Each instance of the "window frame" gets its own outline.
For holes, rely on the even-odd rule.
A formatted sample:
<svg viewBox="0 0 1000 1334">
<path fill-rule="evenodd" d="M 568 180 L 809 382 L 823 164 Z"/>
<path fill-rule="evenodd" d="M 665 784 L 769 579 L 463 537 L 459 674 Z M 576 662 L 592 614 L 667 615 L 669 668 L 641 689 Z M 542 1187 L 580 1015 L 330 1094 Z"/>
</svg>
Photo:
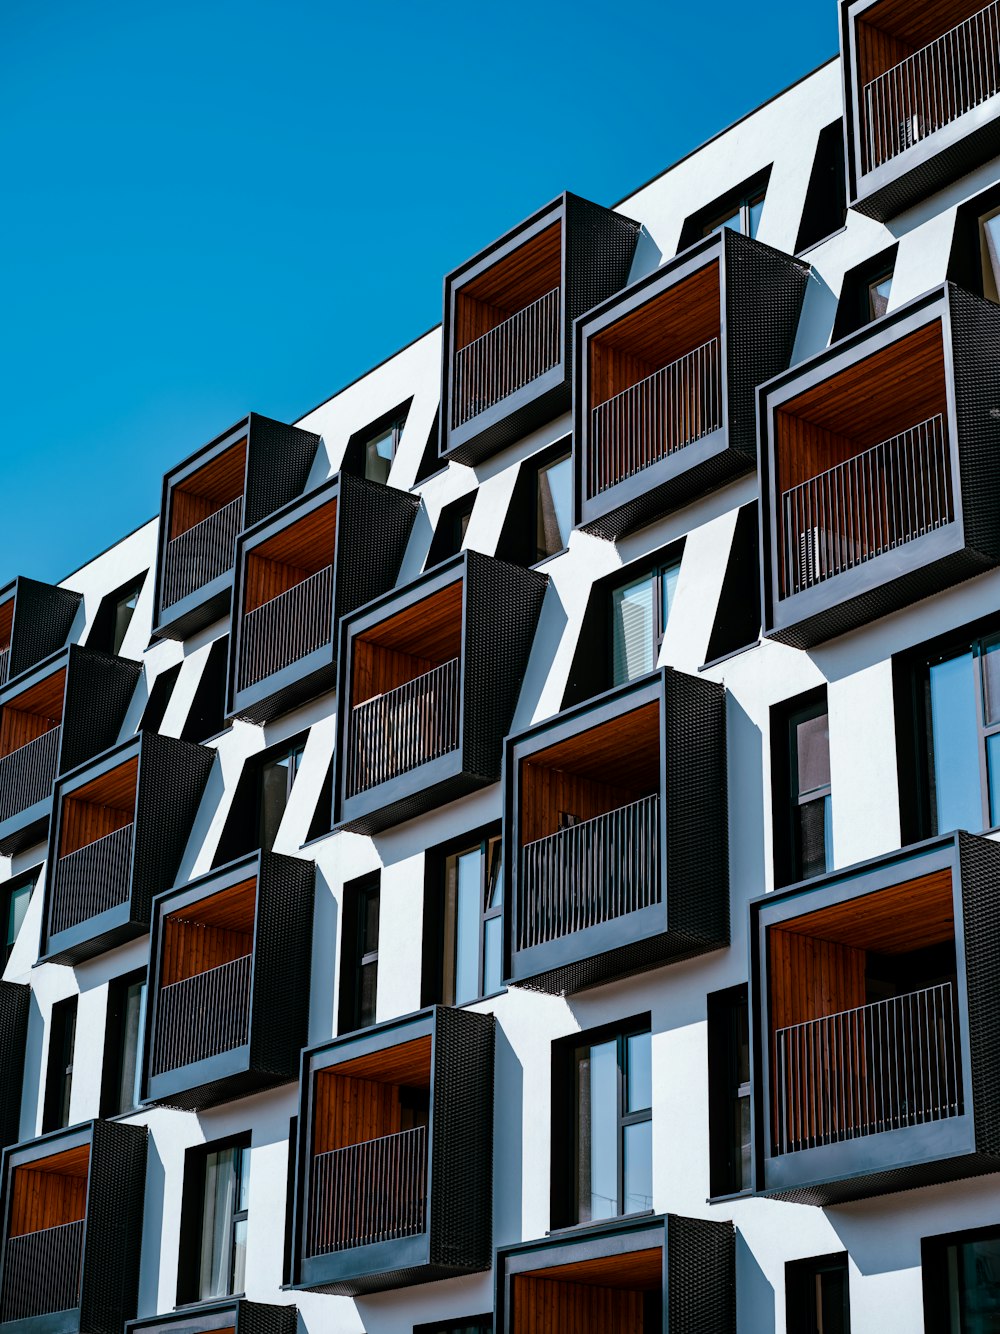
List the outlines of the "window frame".
<svg viewBox="0 0 1000 1334">
<path fill-rule="evenodd" d="M 258 845 L 261 849 L 270 851 L 274 840 L 270 840 L 266 849 L 264 836 L 265 804 L 265 771 L 285 767 L 286 775 L 284 805 L 275 832 L 276 838 L 290 801 L 295 780 L 300 769 L 307 741 L 296 741 L 286 749 L 260 762 L 257 771 L 257 829 Z"/>
<path fill-rule="evenodd" d="M 568 445 L 564 452 L 553 457 L 540 459 L 533 470 L 533 505 L 532 524 L 534 559 L 531 564 L 533 568 L 555 558 L 568 550 L 569 537 L 573 530 L 573 500 L 572 447 Z M 569 464 L 567 479 L 570 524 L 565 543 L 557 549 L 549 552 L 540 552 L 538 545 L 538 535 L 541 524 L 541 477 L 561 464 Z"/>
<path fill-rule="evenodd" d="M 130 628 L 149 573 L 147 569 L 105 594 L 101 600 L 86 639 L 86 646 L 112 655 L 118 655 Z M 118 614 L 122 604 L 134 597 L 136 602 L 122 631 L 122 635 L 116 646 Z"/>
<path fill-rule="evenodd" d="M 637 679 L 645 673 L 619 680 L 615 679 L 615 594 L 649 580 L 652 584 L 653 624 L 652 671 L 657 668 L 671 609 L 664 615 L 664 575 L 674 569 L 678 578 L 682 559 L 679 555 L 675 558 L 659 562 L 645 572 L 609 585 L 607 603 L 609 663 L 609 688 L 621 687 Z"/>
<path fill-rule="evenodd" d="M 244 1297 L 244 1290 L 235 1291 L 235 1232 L 240 1221 L 248 1224 L 249 1208 L 234 1209 L 228 1219 L 227 1232 L 229 1239 L 228 1292 L 210 1297 L 199 1296 L 201 1257 L 204 1239 L 205 1217 L 204 1201 L 208 1158 L 230 1149 L 236 1150 L 234 1203 L 238 1203 L 242 1189 L 244 1154 L 249 1154 L 252 1148 L 251 1131 L 241 1133 L 188 1148 L 185 1153 L 183 1177 L 179 1259 L 177 1277 L 176 1306 L 183 1307 Z"/>
<path fill-rule="evenodd" d="M 950 1306 L 952 1291 L 948 1265 L 948 1250 L 979 1240 L 1000 1240 L 1000 1224 L 996 1224 L 921 1238 L 921 1280 L 922 1284 L 925 1334 L 961 1334 L 952 1328 Z"/>
<path fill-rule="evenodd" d="M 493 1334 L 494 1326 L 492 1312 L 479 1315 L 420 1324 L 413 1327 L 413 1334 Z"/>
<path fill-rule="evenodd" d="M 752 210 L 759 205 L 762 209 L 766 198 L 766 187 L 761 187 L 734 199 L 731 207 L 719 211 L 714 217 L 714 221 L 703 223 L 702 237 L 708 237 L 718 231 L 723 230 L 731 219 L 738 215 L 740 220 L 739 233 L 754 240 L 756 232 L 751 232 Z"/>
<path fill-rule="evenodd" d="M 805 875 L 802 865 L 798 813 L 801 806 L 830 796 L 832 810 L 832 783 L 802 793 L 798 791 L 796 729 L 802 723 L 829 713 L 827 686 L 823 686 L 772 706 L 770 732 L 771 750 L 772 834 L 775 887 L 782 887 L 815 877 Z M 827 859 L 832 866 L 832 847 L 826 849 Z"/>
<path fill-rule="evenodd" d="M 148 969 L 141 968 L 112 979 L 109 984 L 106 1016 L 104 1054 L 100 1097 L 101 1117 L 106 1119 L 133 1113 L 141 1108 L 141 1083 L 145 1041 L 145 1014 L 148 1001 Z M 137 984 L 141 984 L 136 1041 L 133 1085 L 137 1097 L 127 1108 L 117 1104 L 123 1074 L 127 1033 L 124 1023 L 127 1012 L 128 992 Z"/>
<path fill-rule="evenodd" d="M 733 1114 L 737 1104 L 746 1098 L 752 1128 L 752 1115 L 750 1069 L 749 987 L 745 983 L 707 995 L 710 1177 L 710 1198 L 719 1199 L 752 1194 L 753 1163 L 751 1151 L 750 1179 L 736 1186 L 737 1174 L 742 1178 L 742 1146 L 737 1144 L 734 1132 Z M 738 1042 L 736 1026 L 741 1016 L 746 1023 L 748 1066 L 746 1080 L 740 1080 Z"/>
<path fill-rule="evenodd" d="M 375 965 L 375 999 L 377 1007 L 379 947 L 366 948 L 367 904 L 372 897 L 377 897 L 379 924 L 381 916 L 381 876 L 378 870 L 345 883 L 343 888 L 341 947 L 338 1014 L 338 1036 L 364 1030 L 378 1022 L 375 1014 L 369 1023 L 361 1023 L 361 985 L 364 966 Z"/>
<path fill-rule="evenodd" d="M 842 1271 L 844 1276 L 845 1318 L 842 1334 L 850 1334 L 851 1327 L 850 1306 L 850 1270 L 848 1253 L 844 1251 L 785 1262 L 786 1334 L 802 1334 L 806 1330 L 818 1329 L 815 1304 L 816 1287 L 815 1281 L 821 1274 Z"/>
<path fill-rule="evenodd" d="M 6 937 L 9 933 L 14 899 L 27 889 L 28 895 L 25 917 L 30 909 L 31 900 L 40 878 L 41 867 L 34 868 L 8 880 L 0 888 L 0 905 L 4 922 L 5 940 L 0 957 L 0 977 L 4 973 L 11 958 L 24 925 L 23 919 L 12 941 L 7 941 Z"/>
<path fill-rule="evenodd" d="M 422 964 L 421 1005 L 442 1004 L 461 1008 L 505 993 L 507 988 L 504 983 L 503 899 L 494 907 L 489 907 L 487 897 L 491 887 L 498 883 L 503 888 L 503 843 L 501 822 L 493 822 L 426 851 L 425 858 L 424 910 L 424 946 Z M 461 1002 L 445 996 L 445 947 L 447 935 L 447 878 L 449 861 L 477 850 L 480 854 L 480 876 L 477 980 L 477 995 Z M 496 990 L 486 992 L 486 922 L 497 919 L 501 920 L 500 961 L 500 983 Z M 491 865 L 496 865 L 496 879 L 490 877 Z M 497 860 L 491 861 L 491 846 Z M 457 948 L 457 920 L 455 935 Z"/>
<path fill-rule="evenodd" d="M 72 1094 L 79 995 L 75 993 L 54 1003 L 48 1025 L 48 1048 L 46 1058 L 46 1075 L 42 1127 L 42 1134 L 61 1129 L 72 1124 Z"/>
</svg>

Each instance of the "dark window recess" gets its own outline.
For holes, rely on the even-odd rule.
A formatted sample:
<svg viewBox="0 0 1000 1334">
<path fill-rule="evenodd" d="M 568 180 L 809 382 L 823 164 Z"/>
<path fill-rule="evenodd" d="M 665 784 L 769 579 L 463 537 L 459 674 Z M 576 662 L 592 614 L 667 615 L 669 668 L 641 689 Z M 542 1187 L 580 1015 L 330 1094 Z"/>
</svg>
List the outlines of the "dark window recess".
<svg viewBox="0 0 1000 1334">
<path fill-rule="evenodd" d="M 751 1188 L 750 1069 L 748 999 L 747 985 L 708 995 L 708 1009 L 710 1185 L 711 1196 L 718 1197 L 747 1191 Z"/>
<path fill-rule="evenodd" d="M 1000 1326 L 1000 1226 L 922 1239 L 922 1269 L 925 1334 L 993 1334 Z"/>
<path fill-rule="evenodd" d="M 699 239 L 723 228 L 728 227 L 752 238 L 756 236 L 771 170 L 770 166 L 748 179 L 734 189 L 719 197 L 687 218 L 683 226 L 678 250 L 683 250 Z"/>
<path fill-rule="evenodd" d="M 345 884 L 342 910 L 343 924 L 338 1033 L 343 1034 L 375 1024 L 377 988 L 380 894 L 380 881 L 378 872 Z"/>
<path fill-rule="evenodd" d="M 652 1210 L 651 1102 L 651 1038 L 648 1016 L 617 1029 L 604 1029 L 553 1043 L 552 1131 L 553 1167 L 551 1208 L 554 1227 L 563 1227 Z"/>
<path fill-rule="evenodd" d="M 213 643 L 203 668 L 190 710 L 181 733 L 181 739 L 193 742 L 202 742 L 217 735 L 225 729 L 225 699 L 228 644 L 228 635 Z"/>
<path fill-rule="evenodd" d="M 795 248 L 796 254 L 807 249 L 844 227 L 847 215 L 845 162 L 843 121 L 839 119 L 824 127 L 819 135 Z"/>
<path fill-rule="evenodd" d="M 342 464 L 342 470 L 385 485 L 400 441 L 412 401 L 411 397 L 384 414 L 350 437 Z"/>
<path fill-rule="evenodd" d="M 424 569 L 428 569 L 457 554 L 463 549 L 465 537 L 471 517 L 477 492 L 473 491 L 446 505 L 442 509 L 431 541 Z"/>
<path fill-rule="evenodd" d="M 484 1315 L 439 1323 L 431 1323 L 414 1326 L 413 1334 L 493 1334 L 493 1318 L 491 1314 Z"/>
<path fill-rule="evenodd" d="M 250 1135 L 246 1134 L 230 1140 L 220 1141 L 188 1150 L 185 1159 L 177 1301 L 181 1304 L 243 1294 L 245 1285 L 250 1167 Z"/>
<path fill-rule="evenodd" d="M 100 604 L 87 640 L 87 647 L 117 656 L 120 650 L 140 596 L 146 577 L 145 572 L 137 578 L 132 580 L 105 596 Z"/>
<path fill-rule="evenodd" d="M 897 250 L 897 246 L 893 245 L 845 274 L 837 309 L 832 338 L 836 341 L 882 317 L 887 310 Z"/>
<path fill-rule="evenodd" d="M 139 1105 L 146 998 L 146 971 L 141 970 L 113 980 L 109 987 L 101 1100 L 101 1116 L 108 1117 L 130 1112 Z"/>
<path fill-rule="evenodd" d="M 282 1277 L 282 1283 L 287 1286 L 292 1280 L 292 1251 L 294 1227 L 295 1194 L 298 1117 L 294 1116 L 289 1119 L 288 1150 L 286 1172 L 286 1193 L 284 1231 Z"/>
<path fill-rule="evenodd" d="M 782 886 L 832 870 L 832 812 L 828 715 L 825 687 L 772 709 L 771 743 L 774 851 L 776 882 Z"/>
<path fill-rule="evenodd" d="M 850 1334 L 848 1259 L 846 1252 L 786 1263 L 785 1272 L 786 1294 L 786 1334 Z"/>
<path fill-rule="evenodd" d="M 49 1029 L 49 1043 L 42 1134 L 67 1126 L 70 1122 L 70 1109 L 78 998 L 73 996 L 53 1005 Z"/>
<path fill-rule="evenodd" d="M 1000 301 L 1000 201 L 1000 184 L 996 184 L 962 204 L 957 211 L 947 277 L 968 291 L 996 302 Z"/>
<path fill-rule="evenodd" d="M 521 463 L 496 550 L 497 557 L 527 567 L 535 564 L 565 549 L 572 527 L 572 460 L 569 438 L 565 438 Z"/>
<path fill-rule="evenodd" d="M 331 759 L 325 774 L 317 802 L 307 833 L 307 842 L 317 839 L 331 832 L 332 828 L 333 780 L 333 760 Z"/>
<path fill-rule="evenodd" d="M 502 847 L 499 828 L 495 826 L 475 833 L 457 843 L 429 850 L 425 862 L 425 949 L 422 1004 L 462 1005 L 497 992 L 502 988 Z"/>
<path fill-rule="evenodd" d="M 288 740 L 271 747 L 247 761 L 238 783 L 212 866 L 217 867 L 259 848 L 269 851 L 289 797 L 309 732 L 304 732 Z"/>
<path fill-rule="evenodd" d="M 439 452 L 440 444 L 440 408 L 435 414 L 417 471 L 415 479 L 416 484 L 422 482 L 435 473 L 443 469 L 447 465 L 441 461 Z"/>
<path fill-rule="evenodd" d="M 713 662 L 759 642 L 761 629 L 759 553 L 759 516 L 757 502 L 752 502 L 739 509 L 734 535 L 706 657 L 706 662 Z"/>
<path fill-rule="evenodd" d="M 176 683 L 181 670 L 182 663 L 177 663 L 161 671 L 154 679 L 139 725 L 139 731 L 159 732 Z"/>
<path fill-rule="evenodd" d="M 31 897 L 38 875 L 37 869 L 28 873 L 4 884 L 0 890 L 0 921 L 4 931 L 2 943 L 3 951 L 0 961 L 0 976 L 11 956 L 29 906 Z"/>
</svg>

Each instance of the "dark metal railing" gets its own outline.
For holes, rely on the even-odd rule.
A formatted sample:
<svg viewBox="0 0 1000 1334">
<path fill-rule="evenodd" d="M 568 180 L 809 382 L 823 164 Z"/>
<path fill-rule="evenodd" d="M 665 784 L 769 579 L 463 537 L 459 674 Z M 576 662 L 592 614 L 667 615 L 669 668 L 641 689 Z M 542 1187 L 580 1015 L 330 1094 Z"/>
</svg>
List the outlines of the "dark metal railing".
<svg viewBox="0 0 1000 1334">
<path fill-rule="evenodd" d="M 653 795 L 534 841 L 522 847 L 517 902 L 517 949 L 526 949 L 649 907 L 660 900 L 658 796 Z"/>
<path fill-rule="evenodd" d="M 0 685 L 6 684 L 8 676 L 10 648 L 0 649 Z"/>
<path fill-rule="evenodd" d="M 426 1214 L 427 1130 L 421 1126 L 315 1156 L 312 1167 L 308 1238 L 310 1255 L 317 1255 L 419 1234 L 424 1231 Z"/>
<path fill-rule="evenodd" d="M 775 1152 L 783 1154 L 956 1116 L 963 1111 L 959 1041 L 953 985 L 949 982 L 777 1030 L 775 1037 L 776 1079 Z"/>
<path fill-rule="evenodd" d="M 402 685 L 358 705 L 351 711 L 347 782 L 348 796 L 352 796 L 456 749 L 459 743 L 459 658 L 454 658 Z"/>
<path fill-rule="evenodd" d="M 455 353 L 452 422 L 453 429 L 460 426 L 557 365 L 561 355 L 560 288 L 556 287 Z"/>
<path fill-rule="evenodd" d="M 720 428 L 722 421 L 722 401 L 719 360 L 719 338 L 712 339 L 591 410 L 589 453 L 589 495 L 595 495 Z"/>
<path fill-rule="evenodd" d="M 862 151 L 865 172 L 878 167 L 1000 92 L 1000 0 L 995 1 L 949 30 L 865 85 L 862 98 L 863 116 Z"/>
<path fill-rule="evenodd" d="M 330 642 L 332 634 L 333 594 L 333 566 L 330 565 L 243 616 L 241 630 L 240 669 L 239 688 L 243 689 L 269 676 Z"/>
<path fill-rule="evenodd" d="M 164 608 L 174 604 L 233 567 L 235 556 L 235 542 L 241 527 L 243 514 L 243 497 L 240 496 L 170 541 L 167 547 L 164 565 L 162 604 Z"/>
<path fill-rule="evenodd" d="M 57 725 L 0 759 L 0 821 L 5 820 L 50 796 L 56 775 L 61 727 Z"/>
<path fill-rule="evenodd" d="M 782 596 L 790 596 L 954 521 L 953 489 L 944 417 L 940 414 L 837 465 L 781 494 L 783 525 Z"/>
<path fill-rule="evenodd" d="M 76 1308 L 80 1302 L 81 1262 L 85 1222 L 81 1220 L 8 1238 L 4 1254 L 2 1299 L 0 1303 L 0 1324 Z"/>
<path fill-rule="evenodd" d="M 51 927 L 53 935 L 128 901 L 134 825 L 130 823 L 60 858 L 56 865 Z"/>
<path fill-rule="evenodd" d="M 202 1060 L 243 1045 L 249 1041 L 252 955 L 248 953 L 236 959 L 161 988 L 157 998 L 157 1021 L 152 1073 L 156 1075 Z"/>
</svg>

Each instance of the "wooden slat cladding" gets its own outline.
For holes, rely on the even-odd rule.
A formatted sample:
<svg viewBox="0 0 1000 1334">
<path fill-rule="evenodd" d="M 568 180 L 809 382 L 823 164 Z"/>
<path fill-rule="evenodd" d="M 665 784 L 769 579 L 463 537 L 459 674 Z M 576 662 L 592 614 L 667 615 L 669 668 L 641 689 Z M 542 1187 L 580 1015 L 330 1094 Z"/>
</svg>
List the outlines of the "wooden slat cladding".
<svg viewBox="0 0 1000 1334">
<path fill-rule="evenodd" d="M 15 599 L 12 595 L 4 602 L 0 604 L 0 651 L 10 648 Z"/>
<path fill-rule="evenodd" d="M 170 497 L 170 539 L 172 540 L 243 494 L 245 479 L 247 441 L 244 437 L 199 470 L 172 489 Z"/>
<path fill-rule="evenodd" d="M 511 1334 L 594 1334 L 644 1334 L 644 1294 L 635 1290 L 576 1283 L 517 1275 L 513 1278 Z"/>
<path fill-rule="evenodd" d="M 12 700 L 0 710 L 0 758 L 7 755 L 62 723 L 66 676 L 66 669 L 61 669 Z"/>
<path fill-rule="evenodd" d="M 415 678 L 461 654 L 463 584 L 459 581 L 418 602 L 353 639 L 351 697 L 353 706 Z"/>
<path fill-rule="evenodd" d="M 857 22 L 858 67 L 858 87 L 860 92 L 867 83 L 983 8 L 983 0 L 953 0 L 924 4 L 911 0 L 885 0 L 865 13 L 864 19 Z"/>
<path fill-rule="evenodd" d="M 359 639 L 355 642 L 352 678 L 352 707 L 396 688 L 428 672 L 439 664 L 430 658 L 423 658 L 400 652 Z"/>
<path fill-rule="evenodd" d="M 167 986 L 230 962 L 251 952 L 253 941 L 256 881 L 251 879 L 164 918 L 161 986 Z"/>
<path fill-rule="evenodd" d="M 244 611 L 248 613 L 334 563 L 338 501 L 334 499 L 312 511 L 273 537 L 247 551 L 245 581 Z"/>
<path fill-rule="evenodd" d="M 649 790 L 638 785 L 624 786 L 601 782 L 581 775 L 525 764 L 521 772 L 520 846 L 557 832 L 561 828 L 560 815 L 565 813 L 576 817 L 578 821 L 585 821 L 632 803 L 645 795 L 652 795 Z"/>
<path fill-rule="evenodd" d="M 721 308 L 719 264 L 716 260 L 601 332 L 589 341 L 590 408 L 595 407 L 717 336 L 721 333 Z"/>
<path fill-rule="evenodd" d="M 364 1056 L 346 1060 L 329 1069 L 338 1075 L 421 1088 L 429 1087 L 431 1066 L 431 1037 L 427 1036 L 394 1046 L 387 1047 Z"/>
<path fill-rule="evenodd" d="M 134 758 L 62 798 L 59 857 L 63 857 L 104 836 L 133 822 L 134 817 L 138 771 L 138 758 Z"/>
<path fill-rule="evenodd" d="M 783 492 L 889 438 L 947 410 L 945 363 L 941 321 L 935 321 L 868 357 L 784 404 L 775 414 L 775 439 L 778 492 Z"/>
<path fill-rule="evenodd" d="M 456 291 L 453 336 L 454 350 L 459 350 L 561 284 L 561 222 L 556 222 Z"/>
<path fill-rule="evenodd" d="M 86 1217 L 87 1181 L 90 1149 L 85 1145 L 14 1170 L 9 1236 L 18 1236 L 39 1230 L 81 1220 Z"/>
<path fill-rule="evenodd" d="M 868 83 L 899 63 L 912 53 L 916 48 L 871 22 L 859 21 L 856 26 L 858 58 L 858 89 L 860 95 Z"/>
<path fill-rule="evenodd" d="M 314 1154 L 320 1154 L 385 1135 L 397 1133 L 405 1128 L 401 1089 L 430 1090 L 431 1038 L 427 1036 L 342 1063 L 316 1073 L 313 1088 L 314 1110 Z"/>
<path fill-rule="evenodd" d="M 527 1271 L 524 1277 L 570 1282 L 579 1284 L 629 1288 L 638 1291 L 658 1291 L 662 1286 L 663 1255 L 659 1246 L 560 1266 L 548 1266 L 541 1270 Z"/>
<path fill-rule="evenodd" d="M 866 966 L 866 950 L 774 929 L 769 934 L 772 1027 L 776 1029 L 841 1012 L 864 1004 L 866 1000 L 865 972 Z"/>
</svg>

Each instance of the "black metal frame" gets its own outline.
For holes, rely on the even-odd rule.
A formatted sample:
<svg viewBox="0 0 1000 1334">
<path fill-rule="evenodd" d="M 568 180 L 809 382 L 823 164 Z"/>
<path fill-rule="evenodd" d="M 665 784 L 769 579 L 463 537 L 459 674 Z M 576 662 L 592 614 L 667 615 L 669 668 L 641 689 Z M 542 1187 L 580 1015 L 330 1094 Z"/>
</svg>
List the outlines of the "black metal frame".
<svg viewBox="0 0 1000 1334">
<path fill-rule="evenodd" d="M 76 964 L 149 932 L 153 897 L 174 881 L 216 755 L 212 749 L 145 731 L 89 763 L 58 778 L 55 785 L 47 857 L 39 962 Z M 137 757 L 139 762 L 127 901 L 55 934 L 50 931 L 61 830 L 63 799 L 99 777 Z"/>
<path fill-rule="evenodd" d="M 501 776 L 503 741 L 511 725 L 548 582 L 547 576 L 466 549 L 401 589 L 373 601 L 342 622 L 338 688 L 339 709 L 334 782 L 334 826 L 372 835 L 498 781 Z M 459 664 L 458 745 L 454 750 L 349 797 L 346 760 L 351 714 L 353 647 L 354 639 L 392 616 L 456 583 L 462 583 L 462 646 Z"/>
<path fill-rule="evenodd" d="M 341 471 L 321 486 L 240 534 L 237 542 L 226 698 L 226 717 L 262 724 L 335 687 L 337 680 L 338 629 L 342 618 L 392 587 L 397 578 L 420 503 L 418 497 Z M 242 690 L 237 687 L 244 615 L 243 598 L 247 558 L 255 549 L 335 498 L 337 502 L 330 641 Z"/>
<path fill-rule="evenodd" d="M 576 321 L 574 336 L 576 352 L 573 391 L 574 458 L 574 523 L 612 542 L 700 495 L 754 469 L 756 460 L 755 393 L 759 384 L 789 367 L 808 279 L 808 265 L 728 228 L 705 238 Z M 721 425 L 715 430 L 590 498 L 585 491 L 591 432 L 589 344 L 627 317 L 710 265 L 718 265 L 720 296 L 720 363 Z"/>
<path fill-rule="evenodd" d="M 513 1278 L 526 1272 L 541 1278 L 546 1269 L 620 1256 L 624 1262 L 631 1253 L 655 1249 L 662 1250 L 662 1334 L 736 1334 L 735 1230 L 732 1223 L 690 1218 L 669 1214 L 602 1224 L 591 1228 L 579 1228 L 496 1251 L 495 1266 L 495 1334 L 517 1334 L 512 1301 Z M 562 1272 L 560 1281 L 572 1281 Z"/>
<path fill-rule="evenodd" d="M 0 686 L 9 686 L 23 673 L 66 646 L 83 604 L 82 593 L 19 576 L 0 590 L 0 608 L 9 603 L 13 604 L 10 648 L 5 677 L 0 673 Z"/>
<path fill-rule="evenodd" d="M 839 0 L 841 66 L 843 91 L 848 204 L 852 208 L 883 223 L 995 157 L 1000 150 L 1000 96 L 996 96 L 935 131 L 871 171 L 862 171 L 860 90 L 857 77 L 857 25 L 879 0 Z"/>
<path fill-rule="evenodd" d="M 233 567 L 164 609 L 161 605 L 173 492 L 176 488 L 246 436 L 247 441 L 241 529 L 251 527 L 301 494 L 306 484 L 320 443 L 320 436 L 252 412 L 166 473 L 163 478 L 159 533 L 155 568 L 153 636 L 184 640 L 225 615 L 229 608 L 233 582 Z"/>
<path fill-rule="evenodd" d="M 191 882 L 157 895 L 152 904 L 149 983 L 143 1051 L 142 1102 L 200 1111 L 246 1095 L 297 1080 L 300 1052 L 308 1040 L 309 983 L 311 964 L 315 863 L 304 859 L 257 851 Z M 164 943 L 164 919 L 186 908 L 196 914 L 198 903 L 253 877 L 256 881 L 250 991 L 249 1042 L 196 1062 L 153 1074 Z"/>
<path fill-rule="evenodd" d="M 454 460 L 471 466 L 481 462 L 570 407 L 574 320 L 621 289 L 627 283 L 641 225 L 629 218 L 566 191 L 449 274 L 444 279 L 443 356 L 439 458 L 443 462 Z M 562 225 L 560 291 L 561 357 L 551 369 L 457 428 L 452 428 L 455 303 L 461 289 L 556 222 Z"/>
<path fill-rule="evenodd" d="M 216 1331 L 232 1330 L 234 1334 L 296 1334 L 298 1315 L 297 1306 L 260 1303 L 236 1297 L 203 1303 L 162 1315 L 149 1316 L 126 1322 L 124 1334 L 212 1334 Z"/>
<path fill-rule="evenodd" d="M 924 1313 L 924 1334 L 940 1334 L 946 1330 L 955 1330 L 950 1303 L 951 1296 L 947 1252 L 949 1248 L 981 1240 L 1000 1240 L 1000 1225 L 976 1227 L 921 1238 L 921 1271 Z"/>
<path fill-rule="evenodd" d="M 665 668 L 575 706 L 504 741 L 504 948 L 506 981 L 554 994 L 572 992 L 725 947 L 729 942 L 729 872 L 725 687 Z M 659 712 L 659 903 L 521 951 L 515 948 L 519 871 L 520 765 L 535 754 L 655 702 Z"/>
<path fill-rule="evenodd" d="M 824 1206 L 1000 1170 L 1000 1084 L 997 1079 L 1000 1023 L 1000 958 L 995 947 L 998 919 L 995 888 L 1000 870 L 1000 847 L 988 840 L 959 831 L 752 900 L 749 906 L 751 1054 L 754 1194 Z M 767 929 L 831 905 L 850 901 L 945 868 L 951 872 L 957 967 L 956 996 L 964 1112 L 946 1118 L 782 1154 L 770 1153 L 772 1072 Z"/>
<path fill-rule="evenodd" d="M 72 644 L 23 675 L 14 684 L 0 690 L 0 709 L 15 702 L 18 696 L 64 668 L 66 673 L 61 730 L 52 779 L 79 766 L 116 743 L 142 669 L 139 663 Z M 46 838 L 52 807 L 51 788 L 47 796 L 0 822 L 0 854 L 10 856 Z"/>
<path fill-rule="evenodd" d="M 302 1051 L 290 1288 L 356 1296 L 489 1270 L 492 1254 L 494 1015 L 434 1005 L 412 1014 Z M 426 1224 L 423 1233 L 314 1256 L 304 1253 L 309 1214 L 309 1175 L 314 1137 L 313 1090 L 316 1075 L 351 1060 L 430 1036 L 431 1042 L 430 1114 L 427 1143 Z"/>
<path fill-rule="evenodd" d="M 765 636 L 805 650 L 1000 564 L 1000 424 L 990 413 L 1000 401 L 1000 308 L 946 282 L 763 385 L 758 389 L 758 409 L 763 631 Z M 780 498 L 775 462 L 775 414 L 785 403 L 936 321 L 942 324 L 947 400 L 947 431 L 955 520 L 784 598 L 780 598 L 779 550 Z"/>
<path fill-rule="evenodd" d="M 146 1127 L 114 1121 L 93 1120 L 6 1148 L 2 1160 L 2 1204 L 3 1232 L 0 1254 L 0 1293 L 3 1286 L 3 1269 L 12 1201 L 13 1171 L 86 1144 L 90 1149 L 79 1305 L 69 1309 L 0 1324 L 4 1334 L 121 1334 L 122 1324 L 135 1316 L 138 1296 L 148 1131 Z"/>
<path fill-rule="evenodd" d="M 31 1001 L 31 989 L 29 985 L 0 980 L 0 1150 L 18 1141 L 28 1026 Z"/>
</svg>

